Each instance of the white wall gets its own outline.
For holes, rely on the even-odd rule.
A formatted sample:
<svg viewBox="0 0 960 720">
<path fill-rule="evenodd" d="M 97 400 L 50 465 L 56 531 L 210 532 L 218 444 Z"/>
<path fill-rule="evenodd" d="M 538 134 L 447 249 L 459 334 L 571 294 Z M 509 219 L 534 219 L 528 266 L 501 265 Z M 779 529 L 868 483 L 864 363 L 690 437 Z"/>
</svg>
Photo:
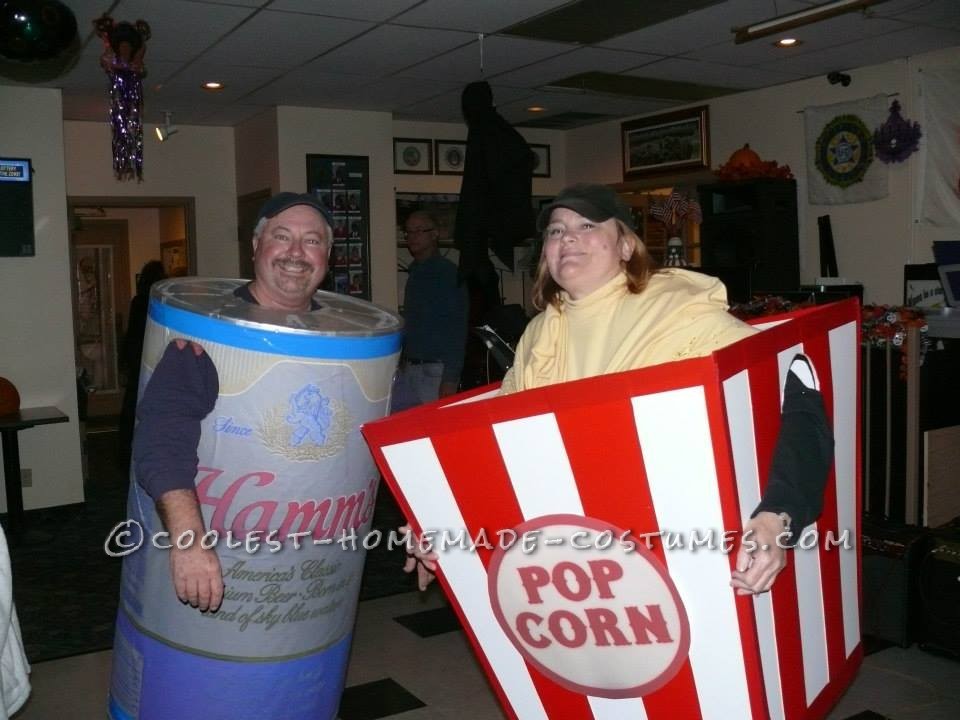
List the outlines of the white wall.
<svg viewBox="0 0 960 720">
<path fill-rule="evenodd" d="M 396 308 L 396 281 L 395 212 L 392 161 L 392 119 L 390 113 L 291 107 L 277 107 L 279 186 L 274 190 L 306 192 L 306 154 L 333 154 L 369 156 L 371 278 L 373 302 L 391 308 Z"/>
<path fill-rule="evenodd" d="M 518 127 L 517 129 L 528 143 L 550 145 L 551 174 L 549 178 L 534 177 L 532 189 L 533 195 L 554 196 L 566 185 L 567 169 L 567 133 L 560 131 Z M 395 120 L 393 124 L 393 137 L 420 138 L 447 140 L 466 140 L 468 129 L 464 123 L 433 123 Z M 395 192 L 410 193 L 460 193 L 462 175 L 418 175 L 394 174 Z M 501 272 L 502 292 L 506 303 L 525 304 L 532 311 L 529 301 L 532 280 L 520 270 L 512 273 Z M 398 278 L 398 301 L 402 304 L 403 291 L 406 275 L 401 273 Z M 398 249 L 400 262 L 408 263 L 411 259 L 406 249 Z M 458 254 L 455 249 L 443 252 L 453 262 L 457 262 Z"/>
<path fill-rule="evenodd" d="M 66 193 L 73 198 L 88 196 L 119 197 L 194 197 L 196 204 L 197 275 L 235 277 L 238 271 L 237 247 L 236 184 L 233 129 L 228 127 L 182 126 L 178 133 L 162 144 L 155 140 L 152 125 L 144 130 L 144 181 L 117 181 L 112 170 L 109 126 L 105 123 L 67 121 L 63 123 L 66 158 Z"/>
<path fill-rule="evenodd" d="M 784 85 L 719 98 L 709 101 L 712 168 L 720 167 L 736 149 L 749 142 L 762 158 L 789 165 L 798 181 L 798 206 L 802 281 L 812 281 L 819 273 L 817 216 L 830 214 L 840 273 L 848 278 L 865 283 L 865 302 L 902 303 L 903 264 L 932 261 L 928 232 L 917 229 L 912 217 L 912 195 L 915 176 L 919 171 L 916 154 L 904 163 L 889 165 L 889 197 L 866 203 L 828 206 L 808 204 L 806 190 L 807 173 L 802 111 L 805 106 L 828 104 L 896 92 L 905 118 L 916 119 L 914 67 L 925 62 L 958 61 L 958 48 L 849 71 L 853 82 L 847 87 L 830 85 L 822 76 Z M 622 181 L 620 122 L 610 122 L 571 131 L 568 138 L 568 175 L 571 181 L 614 183 Z"/>
<path fill-rule="evenodd" d="M 243 195 L 269 188 L 273 193 L 280 192 L 277 117 L 276 109 L 272 108 L 244 122 L 235 128 L 235 147 L 237 182 L 237 195 Z"/>
<path fill-rule="evenodd" d="M 145 263 L 151 260 L 160 260 L 160 251 L 159 212 L 157 208 L 106 208 L 106 218 L 127 220 L 129 261 L 129 284 L 131 296 L 136 293 L 136 277 Z"/>
<path fill-rule="evenodd" d="M 79 432 L 77 417 L 68 227 L 65 194 L 61 95 L 59 90 L 0 86 L 0 155 L 31 158 L 35 170 L 33 192 L 36 256 L 25 258 L 0 258 L 0 336 L 3 340 L 0 374 L 13 382 L 19 390 L 22 407 L 55 405 L 70 417 L 69 423 L 37 427 L 20 432 L 21 467 L 32 469 L 33 487 L 24 488 L 24 505 L 29 509 L 83 501 Z M 5 509 L 5 499 L 0 499 L 0 505 Z"/>
</svg>

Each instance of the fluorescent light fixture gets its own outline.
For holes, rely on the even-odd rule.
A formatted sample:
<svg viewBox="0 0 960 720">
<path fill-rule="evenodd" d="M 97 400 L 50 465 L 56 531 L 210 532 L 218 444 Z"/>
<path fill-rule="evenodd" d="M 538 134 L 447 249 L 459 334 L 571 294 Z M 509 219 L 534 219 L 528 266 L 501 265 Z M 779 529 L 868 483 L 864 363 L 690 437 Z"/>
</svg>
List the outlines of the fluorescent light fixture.
<svg viewBox="0 0 960 720">
<path fill-rule="evenodd" d="M 172 124 L 172 111 L 164 111 L 164 122 L 163 126 L 157 126 L 155 129 L 156 136 L 161 143 L 166 141 L 169 137 L 179 131 L 178 127 Z"/>
<path fill-rule="evenodd" d="M 746 26 L 731 28 L 735 35 L 735 43 L 739 44 L 785 31 L 811 24 L 846 13 L 861 11 L 886 0 L 835 0 L 806 9 L 772 18 Z"/>
</svg>

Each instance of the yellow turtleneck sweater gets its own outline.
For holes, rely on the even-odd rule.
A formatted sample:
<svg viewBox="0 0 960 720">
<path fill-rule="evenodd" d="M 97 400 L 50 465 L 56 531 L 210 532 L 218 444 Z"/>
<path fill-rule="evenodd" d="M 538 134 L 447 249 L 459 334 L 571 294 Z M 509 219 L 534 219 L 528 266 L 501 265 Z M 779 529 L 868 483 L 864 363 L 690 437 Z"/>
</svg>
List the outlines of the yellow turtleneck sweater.
<svg viewBox="0 0 960 720">
<path fill-rule="evenodd" d="M 717 280 L 704 274 L 676 269 L 667 269 L 652 275 L 646 288 L 640 294 L 630 294 L 626 288 L 626 276 L 622 273 L 586 297 L 575 301 L 563 292 L 560 309 L 551 306 L 531 321 L 518 344 L 514 364 L 504 379 L 501 389 L 503 394 L 604 374 L 625 371 L 686 358 L 703 356 L 757 331 L 727 313 L 726 288 Z"/>
</svg>

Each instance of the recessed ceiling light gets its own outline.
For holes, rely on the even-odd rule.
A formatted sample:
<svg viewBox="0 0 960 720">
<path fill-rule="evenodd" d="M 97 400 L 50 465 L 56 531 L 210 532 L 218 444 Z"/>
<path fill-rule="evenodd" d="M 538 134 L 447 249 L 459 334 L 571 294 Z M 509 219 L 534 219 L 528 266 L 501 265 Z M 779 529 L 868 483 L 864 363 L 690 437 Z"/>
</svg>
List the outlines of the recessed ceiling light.
<svg viewBox="0 0 960 720">
<path fill-rule="evenodd" d="M 790 47 L 797 46 L 803 42 L 795 38 L 789 37 L 785 37 L 775 42 L 773 46 L 780 47 Z"/>
<path fill-rule="evenodd" d="M 527 111 L 533 113 L 539 113 L 544 112 L 546 108 L 542 106 L 535 105 L 526 108 Z"/>
<path fill-rule="evenodd" d="M 207 90 L 214 91 L 218 91 L 224 89 L 223 83 L 215 81 L 209 81 L 204 83 L 203 83 L 202 87 Z"/>
</svg>

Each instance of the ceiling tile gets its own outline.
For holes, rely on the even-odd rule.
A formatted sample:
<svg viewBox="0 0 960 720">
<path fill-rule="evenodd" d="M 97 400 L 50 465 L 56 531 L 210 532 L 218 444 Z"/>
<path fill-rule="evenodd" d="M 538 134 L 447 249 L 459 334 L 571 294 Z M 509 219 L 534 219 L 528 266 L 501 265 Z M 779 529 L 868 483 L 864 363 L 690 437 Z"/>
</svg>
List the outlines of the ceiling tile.
<svg viewBox="0 0 960 720">
<path fill-rule="evenodd" d="M 372 23 L 353 20 L 329 18 L 313 15 L 285 13 L 262 11 L 221 41 L 204 57 L 209 60 L 226 64 L 249 65 L 283 68 L 297 66 L 373 27 Z"/>
<path fill-rule="evenodd" d="M 748 68 L 684 58 L 667 58 L 628 72 L 629 75 L 675 81 L 684 81 L 694 77 L 702 84 L 742 89 L 757 88 L 794 81 L 803 78 L 802 74 L 759 68 Z"/>
<path fill-rule="evenodd" d="M 362 74 L 379 75 L 388 75 L 409 66 L 471 42 L 475 39 L 472 34 L 459 31 L 424 29 L 384 24 L 323 56 L 324 68 L 330 72 L 344 72 L 356 74 L 362 67 Z"/>
<path fill-rule="evenodd" d="M 482 52 L 483 69 L 481 72 L 481 49 L 479 43 L 474 43 L 405 69 L 397 74 L 404 77 L 451 80 L 464 83 L 501 74 L 570 50 L 571 46 L 557 43 L 552 43 L 507 37 L 493 36 L 484 38 Z"/>
<path fill-rule="evenodd" d="M 145 19 L 151 27 L 151 37 L 147 44 L 145 60 L 148 65 L 154 60 L 187 60 L 192 59 L 217 42 L 219 38 L 257 11 L 253 8 L 228 5 L 217 5 L 176 0 L 164 0 L 161 12 L 155 0 L 122 0 L 112 14 L 113 20 L 134 22 L 138 19 Z"/>
<path fill-rule="evenodd" d="M 320 3 L 316 0 L 275 0 L 270 5 L 270 10 L 301 12 L 335 17 L 382 22 L 418 4 L 419 0 L 324 0 Z"/>
<path fill-rule="evenodd" d="M 512 0 L 505 2 L 484 2 L 480 0 L 427 0 L 394 19 L 394 23 L 423 27 L 453 29 L 475 32 L 491 33 L 565 4 L 570 0 Z"/>
<path fill-rule="evenodd" d="M 563 54 L 552 57 L 521 68 L 500 74 L 495 77 L 496 82 L 502 84 L 529 87 L 535 87 L 549 83 L 555 80 L 584 72 L 597 71 L 618 72 L 660 59 L 662 56 L 591 47 L 577 48 Z"/>
</svg>

